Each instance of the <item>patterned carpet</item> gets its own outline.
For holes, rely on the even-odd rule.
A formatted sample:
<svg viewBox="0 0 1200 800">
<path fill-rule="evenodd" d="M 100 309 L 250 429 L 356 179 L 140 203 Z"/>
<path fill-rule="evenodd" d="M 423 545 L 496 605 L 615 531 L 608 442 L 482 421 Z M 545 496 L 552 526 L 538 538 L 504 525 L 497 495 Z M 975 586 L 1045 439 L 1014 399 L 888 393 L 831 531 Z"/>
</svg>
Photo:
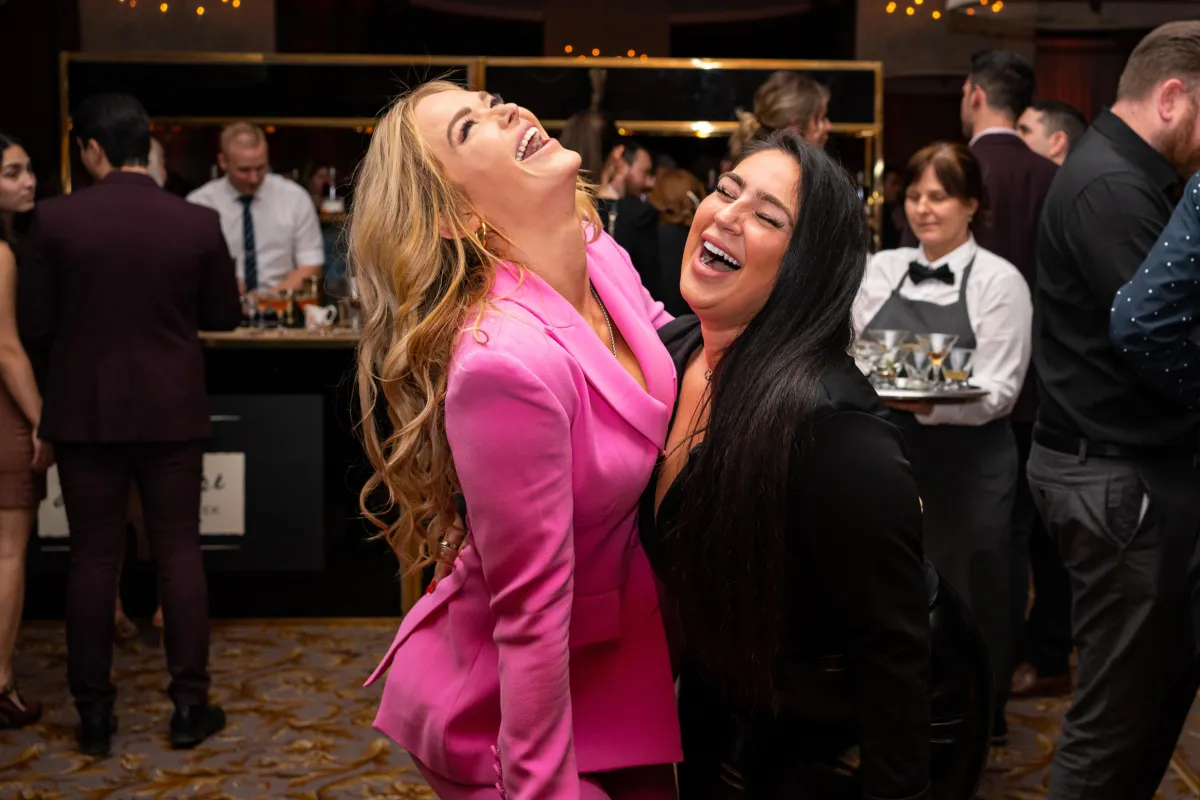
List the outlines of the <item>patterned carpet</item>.
<svg viewBox="0 0 1200 800">
<path fill-rule="evenodd" d="M 152 798 L 331 800 L 337 798 L 371 798 L 375 800 L 422 800 L 433 797 L 404 753 L 370 727 L 382 683 L 365 690 L 360 685 L 393 638 L 395 620 L 236 621 L 214 623 L 212 652 L 213 698 L 225 707 L 231 720 L 226 730 L 193 752 L 170 751 L 164 735 L 173 709 L 164 692 L 166 676 L 160 648 L 143 639 L 118 648 L 115 666 L 120 726 L 110 758 L 98 760 L 77 755 L 72 734 L 77 720 L 65 686 L 65 647 L 61 624 L 33 623 L 23 631 L 17 663 L 18 678 L 28 694 L 42 699 L 49 711 L 41 724 L 21 731 L 0 732 L 0 800 L 136 800 Z M 1067 700 L 1018 701 L 1010 704 L 1011 746 L 996 750 L 980 796 L 986 800 L 1033 800 L 1044 797 L 1054 745 Z M 1200 797 L 1200 785 L 1190 764 L 1200 764 L 1200 710 L 1197 706 L 1181 741 L 1176 764 L 1165 778 L 1158 796 L 1164 800 Z"/>
</svg>

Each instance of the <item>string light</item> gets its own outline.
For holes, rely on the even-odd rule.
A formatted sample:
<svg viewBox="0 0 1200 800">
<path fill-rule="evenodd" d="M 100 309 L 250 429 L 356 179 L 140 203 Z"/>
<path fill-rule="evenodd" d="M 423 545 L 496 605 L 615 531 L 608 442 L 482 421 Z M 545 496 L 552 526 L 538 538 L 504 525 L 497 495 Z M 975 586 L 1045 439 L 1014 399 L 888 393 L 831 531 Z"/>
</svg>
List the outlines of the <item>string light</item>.
<svg viewBox="0 0 1200 800">
<path fill-rule="evenodd" d="M 911 6 L 906 8 L 906 14 L 909 16 L 913 16 L 915 13 L 915 9 Z"/>
<path fill-rule="evenodd" d="M 966 13 L 970 16 L 974 16 L 975 14 L 975 9 L 973 8 L 967 8 Z"/>
<path fill-rule="evenodd" d="M 600 55 L 600 50 L 597 48 L 593 48 L 591 52 L 591 55 L 595 57 Z"/>
<path fill-rule="evenodd" d="M 627 56 L 631 58 L 635 57 L 636 55 L 636 51 L 632 49 L 631 49 L 627 51 Z"/>
<path fill-rule="evenodd" d="M 886 7 L 886 13 L 891 14 L 895 12 L 897 6 L 895 2 L 889 2 Z"/>
<path fill-rule="evenodd" d="M 160 12 L 166 14 L 169 8 L 168 3 L 164 2 L 159 7 Z"/>
<path fill-rule="evenodd" d="M 995 14 L 999 12 L 1004 8 L 1004 4 L 1001 0 L 997 0 L 992 6 L 992 10 Z"/>
<path fill-rule="evenodd" d="M 643 53 L 642 55 L 641 53 L 640 60 L 643 61 L 647 61 L 648 59 L 648 55 Z"/>
<path fill-rule="evenodd" d="M 924 4 L 924 0 L 913 0 L 913 1 L 916 6 L 920 6 Z"/>
<path fill-rule="evenodd" d="M 205 12 L 205 8 L 202 6 L 198 6 L 196 10 L 196 14 L 199 16 L 203 16 Z"/>
<path fill-rule="evenodd" d="M 932 13 L 932 19 L 937 20 L 941 18 L 941 12 L 935 9 Z"/>
<path fill-rule="evenodd" d="M 232 0 L 231 4 L 234 9 L 239 8 L 241 4 L 241 0 Z"/>
<path fill-rule="evenodd" d="M 567 55 L 573 52 L 573 46 L 568 44 L 564 47 L 564 51 Z"/>
</svg>

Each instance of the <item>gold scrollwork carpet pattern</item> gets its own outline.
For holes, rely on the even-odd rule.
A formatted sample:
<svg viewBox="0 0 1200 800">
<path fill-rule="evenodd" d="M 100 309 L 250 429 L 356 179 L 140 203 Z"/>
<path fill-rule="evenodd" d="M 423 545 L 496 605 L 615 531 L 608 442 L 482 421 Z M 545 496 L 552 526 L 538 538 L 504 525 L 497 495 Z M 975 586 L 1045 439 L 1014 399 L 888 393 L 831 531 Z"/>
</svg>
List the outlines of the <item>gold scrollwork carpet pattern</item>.
<svg viewBox="0 0 1200 800">
<path fill-rule="evenodd" d="M 170 751 L 165 735 L 173 708 L 165 694 L 166 674 L 162 649 L 143 639 L 117 648 L 114 668 L 120 724 L 110 757 L 98 760 L 78 755 L 73 734 L 77 718 L 67 690 L 64 631 L 61 624 L 33 623 L 23 629 L 16 666 L 18 678 L 27 693 L 44 701 L 48 711 L 42 723 L 20 731 L 0 731 L 0 800 L 127 800 L 186 798 L 201 800 L 332 800 L 351 797 L 378 800 L 427 800 L 434 797 L 405 753 L 371 727 L 382 683 L 365 690 L 360 685 L 395 636 L 396 620 L 243 620 L 214 622 L 212 640 L 213 700 L 225 707 L 230 719 L 227 729 L 194 751 Z M 995 749 L 980 795 L 985 800 L 1037 800 L 1045 796 L 1054 747 L 1067 699 L 1015 701 L 1009 705 L 1010 746 Z M 1194 708 L 1175 760 L 1158 793 L 1160 800 L 1200 797 L 1200 784 L 1190 764 L 1200 762 L 1200 710 Z"/>
<path fill-rule="evenodd" d="M 109 758 L 95 759 L 78 755 L 73 737 L 77 718 L 67 689 L 65 639 L 62 625 L 36 623 L 25 626 L 18 645 L 16 672 L 24 693 L 42 700 L 48 710 L 41 724 L 19 731 L 0 731 L 0 798 L 7 800 L 117 800 L 151 798 L 322 800 L 329 798 L 369 798 L 381 800 L 428 800 L 434 797 L 405 753 L 371 726 L 383 682 L 365 690 L 361 684 L 395 637 L 396 620 L 214 621 L 211 644 L 212 700 L 224 707 L 230 719 L 225 730 L 194 751 L 171 751 L 165 737 L 173 707 L 165 692 L 167 673 L 161 648 L 142 640 L 116 648 L 114 666 L 119 726 Z"/>
</svg>

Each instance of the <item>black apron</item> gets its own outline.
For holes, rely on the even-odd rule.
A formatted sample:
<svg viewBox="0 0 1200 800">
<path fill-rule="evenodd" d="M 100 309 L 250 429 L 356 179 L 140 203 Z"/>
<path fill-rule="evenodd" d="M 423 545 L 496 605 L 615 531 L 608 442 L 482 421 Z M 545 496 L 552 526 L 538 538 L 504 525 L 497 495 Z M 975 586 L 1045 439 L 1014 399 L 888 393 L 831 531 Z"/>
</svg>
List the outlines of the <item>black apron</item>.
<svg viewBox="0 0 1200 800">
<path fill-rule="evenodd" d="M 903 430 L 924 506 L 923 523 L 925 552 L 945 581 L 965 600 L 977 621 L 989 652 L 1000 709 L 1008 693 L 1011 671 L 1011 635 L 1009 617 L 1011 542 L 1011 519 L 1018 475 L 1016 445 L 1007 416 L 981 426 L 923 425 L 911 414 L 892 412 L 891 419 Z M 907 273 L 865 329 L 903 329 L 916 334 L 931 332 L 958 334 L 957 347 L 976 348 L 976 337 L 967 312 L 965 292 L 974 264 L 974 259 L 962 273 L 957 301 L 947 305 L 911 300 L 900 295 Z"/>
</svg>

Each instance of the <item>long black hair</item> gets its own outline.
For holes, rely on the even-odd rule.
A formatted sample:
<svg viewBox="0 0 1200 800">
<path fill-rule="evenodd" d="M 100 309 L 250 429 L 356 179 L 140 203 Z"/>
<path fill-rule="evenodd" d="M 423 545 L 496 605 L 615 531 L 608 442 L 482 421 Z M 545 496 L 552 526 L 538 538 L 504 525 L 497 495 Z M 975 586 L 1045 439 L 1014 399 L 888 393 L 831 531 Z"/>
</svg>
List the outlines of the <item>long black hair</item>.
<svg viewBox="0 0 1200 800">
<path fill-rule="evenodd" d="M 853 341 L 851 311 L 868 259 L 867 228 L 854 185 L 845 170 L 822 151 L 792 132 L 780 131 L 747 147 L 738 162 L 765 151 L 780 151 L 792 157 L 800 167 L 797 223 L 781 261 L 776 282 L 763 308 L 724 353 L 713 372 L 703 446 L 692 456 L 683 476 L 681 510 L 676 524 L 664 531 L 674 555 L 667 585 L 677 602 L 687 648 L 706 677 L 727 688 L 733 700 L 757 708 L 774 705 L 774 666 L 786 626 L 785 593 L 789 507 L 789 469 L 820 395 L 823 372 L 846 355 Z"/>
<path fill-rule="evenodd" d="M 0 212 L 0 241 L 15 247 L 17 239 L 28 229 L 32 216 L 32 212 L 19 214 Z M 22 146 L 19 139 L 0 131 L 0 157 L 8 148 L 16 146 Z"/>
</svg>

